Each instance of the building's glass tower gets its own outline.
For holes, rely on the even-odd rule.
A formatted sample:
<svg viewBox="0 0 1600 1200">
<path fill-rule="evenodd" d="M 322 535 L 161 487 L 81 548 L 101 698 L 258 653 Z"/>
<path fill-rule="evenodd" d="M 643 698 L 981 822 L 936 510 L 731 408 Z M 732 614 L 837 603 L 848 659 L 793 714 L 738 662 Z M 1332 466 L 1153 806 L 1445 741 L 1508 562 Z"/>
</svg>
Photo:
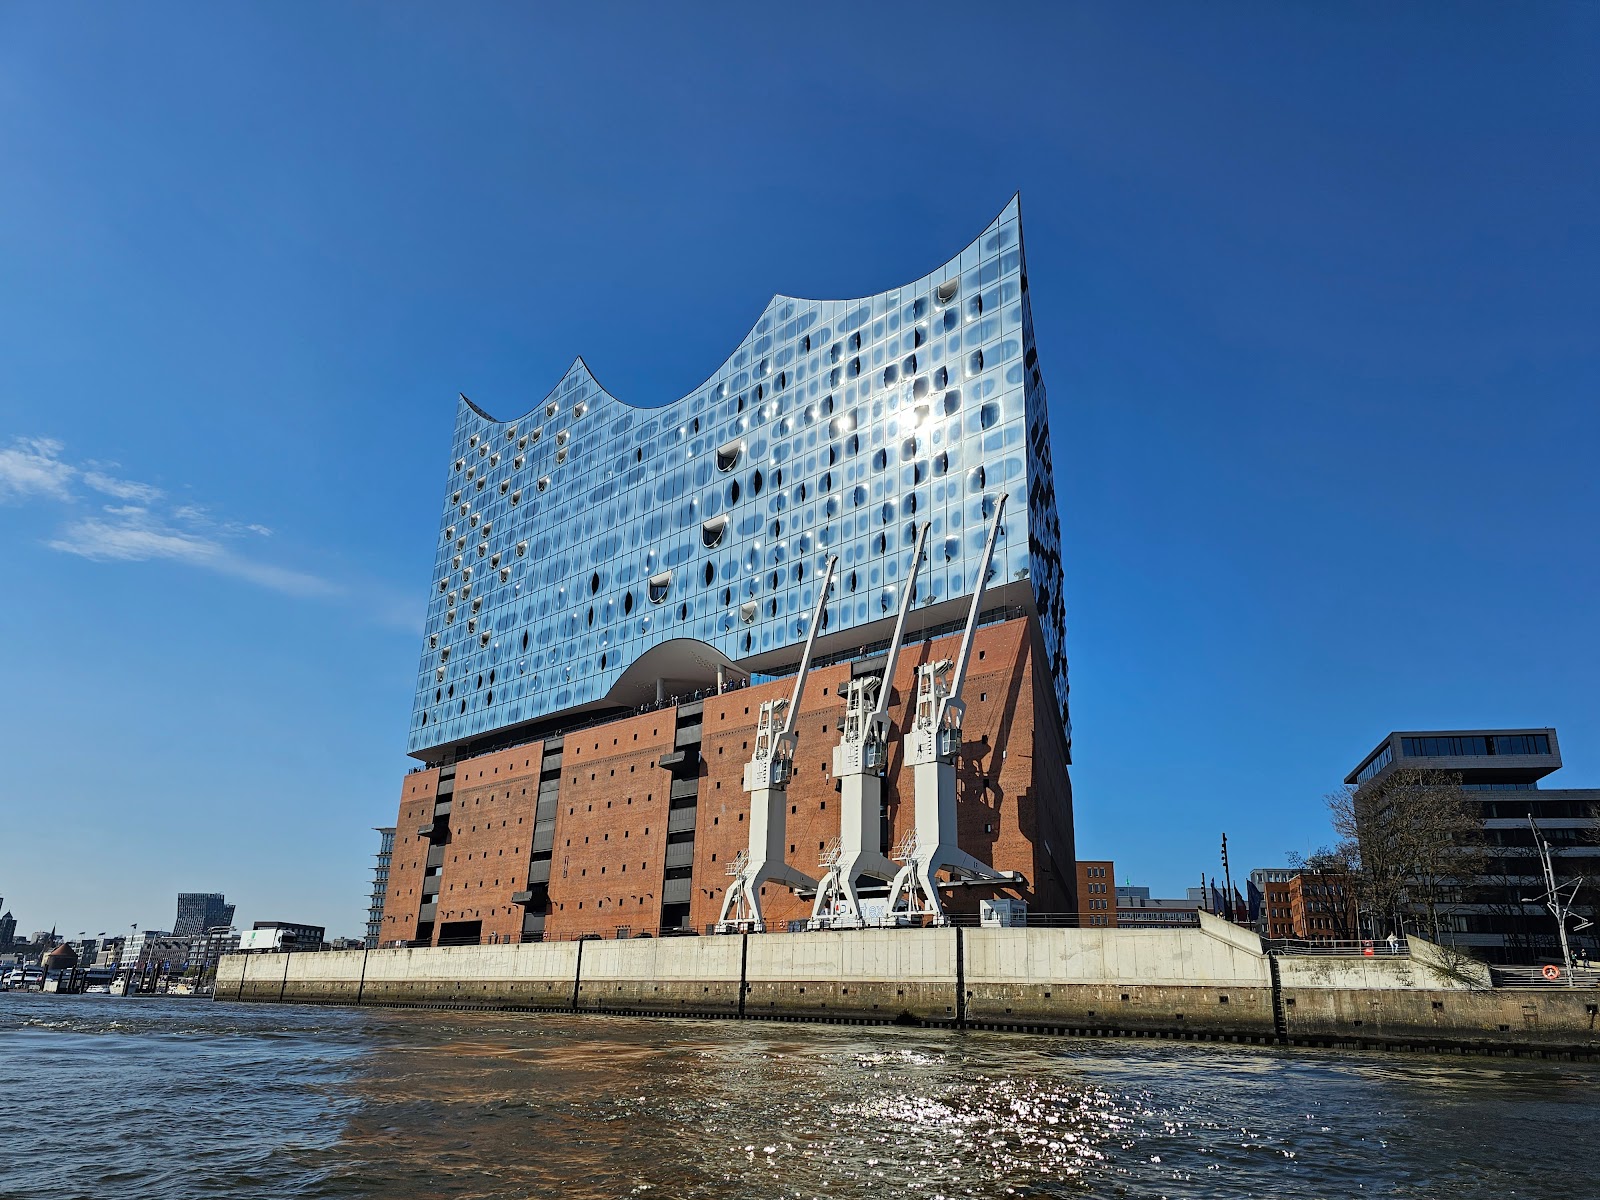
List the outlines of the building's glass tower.
<svg viewBox="0 0 1600 1200">
<path fill-rule="evenodd" d="M 1044 385 L 1035 353 L 1018 200 L 1014 198 L 976 241 L 944 266 L 905 286 L 856 300 L 823 301 L 776 296 L 733 354 L 691 395 L 657 409 L 637 408 L 606 393 L 579 359 L 545 398 L 515 420 L 497 420 L 463 397 L 457 414 L 407 750 L 424 761 L 497 743 L 493 735 L 574 711 L 629 711 L 666 690 L 687 691 L 713 682 L 718 666 L 731 676 L 778 671 L 796 663 L 826 559 L 839 556 L 839 582 L 826 612 L 819 654 L 873 642 L 893 620 L 906 555 L 920 522 L 931 521 L 930 559 L 917 582 L 922 616 L 930 621 L 960 618 L 997 494 L 1010 493 L 1006 524 L 993 566 L 988 603 L 1036 614 L 1063 725 L 1068 721 L 1062 568 Z"/>
</svg>

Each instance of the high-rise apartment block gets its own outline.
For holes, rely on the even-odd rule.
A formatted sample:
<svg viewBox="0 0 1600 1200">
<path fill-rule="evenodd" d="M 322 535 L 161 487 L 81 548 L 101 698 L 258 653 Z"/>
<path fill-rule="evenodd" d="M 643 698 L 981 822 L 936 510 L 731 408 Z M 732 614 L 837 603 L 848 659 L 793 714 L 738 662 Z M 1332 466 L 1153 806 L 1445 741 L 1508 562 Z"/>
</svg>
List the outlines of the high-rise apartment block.
<svg viewBox="0 0 1600 1200">
<path fill-rule="evenodd" d="M 980 897 L 1009 896 L 1054 913 L 1076 911 L 1062 569 L 1045 394 L 1034 341 L 1017 200 L 952 261 L 908 285 L 852 301 L 774 298 L 730 357 L 688 396 L 655 409 L 608 395 L 579 359 L 546 397 L 507 420 L 461 398 L 448 463 L 407 751 L 425 765 L 404 777 L 381 925 L 382 944 L 638 934 L 710 927 L 755 929 L 974 910 Z"/>
<path fill-rule="evenodd" d="M 179 893 L 176 918 L 172 936 L 196 936 L 218 927 L 226 928 L 232 925 L 235 906 L 227 903 L 223 894 Z"/>
</svg>

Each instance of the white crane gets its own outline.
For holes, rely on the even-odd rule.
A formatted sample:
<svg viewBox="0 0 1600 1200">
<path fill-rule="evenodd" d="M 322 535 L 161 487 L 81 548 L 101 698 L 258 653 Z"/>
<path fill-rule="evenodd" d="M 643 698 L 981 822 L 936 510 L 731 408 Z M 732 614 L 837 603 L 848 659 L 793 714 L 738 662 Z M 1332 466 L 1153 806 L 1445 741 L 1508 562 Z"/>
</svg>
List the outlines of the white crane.
<svg viewBox="0 0 1600 1200">
<path fill-rule="evenodd" d="M 760 903 L 761 885 L 770 880 L 795 889 L 815 887 L 816 881 L 785 863 L 786 814 L 785 810 L 786 786 L 793 770 L 793 754 L 799 738 L 794 729 L 815 643 L 838 560 L 830 558 L 813 613 L 792 696 L 763 702 L 759 711 L 754 751 L 744 770 L 743 788 L 750 794 L 748 851 L 741 851 L 727 871 L 730 878 L 715 932 L 765 932 Z"/>
<path fill-rule="evenodd" d="M 856 881 L 863 875 L 887 881 L 895 877 L 897 866 L 879 852 L 883 773 L 886 766 L 890 721 L 888 710 L 895 669 L 930 526 L 924 522 L 918 533 L 894 629 L 882 673 L 849 680 L 842 736 L 833 753 L 833 772 L 840 789 L 840 835 L 830 846 L 821 864 L 827 870 L 817 892 L 809 928 L 861 928 L 864 924 Z"/>
<path fill-rule="evenodd" d="M 906 742 L 906 763 L 914 772 L 915 802 L 914 829 L 903 838 L 894 858 L 903 863 L 891 885 L 884 924 L 901 924 L 931 917 L 934 925 L 946 925 L 935 876 L 940 869 L 998 883 L 1018 883 L 1015 873 L 1000 873 L 957 847 L 956 760 L 961 744 L 961 727 L 965 709 L 962 692 L 990 564 L 1001 525 L 1006 497 L 1003 493 L 998 498 L 973 589 L 967 622 L 955 661 L 944 659 L 918 667 L 914 718 Z"/>
</svg>

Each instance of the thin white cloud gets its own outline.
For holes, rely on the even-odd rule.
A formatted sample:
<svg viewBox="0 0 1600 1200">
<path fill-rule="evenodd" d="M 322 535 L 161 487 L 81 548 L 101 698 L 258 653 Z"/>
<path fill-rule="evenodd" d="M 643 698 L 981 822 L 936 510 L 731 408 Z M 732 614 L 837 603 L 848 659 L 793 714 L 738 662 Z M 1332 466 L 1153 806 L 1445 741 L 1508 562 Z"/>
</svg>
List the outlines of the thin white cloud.
<svg viewBox="0 0 1600 1200">
<path fill-rule="evenodd" d="M 197 536 L 150 524 L 146 515 L 138 510 L 117 510 L 114 520 L 91 518 L 70 523 L 58 537 L 46 543 L 53 549 L 96 561 L 147 561 L 153 559 L 173 559 L 197 565 L 210 565 L 222 552 L 222 546 Z"/>
<path fill-rule="evenodd" d="M 60 459 L 63 443 L 47 438 L 22 438 L 14 438 L 10 447 L 0 450 L 0 501 L 39 497 L 61 500 L 71 499 L 71 481 L 77 473 L 76 468 Z"/>
<path fill-rule="evenodd" d="M 152 485 L 117 478 L 96 470 L 85 470 L 82 475 L 83 484 L 113 498 L 150 504 L 158 500 L 164 495 L 162 490 Z"/>
<path fill-rule="evenodd" d="M 163 489 L 110 473 L 116 463 L 85 462 L 79 466 L 63 458 L 64 444 L 52 438 L 16 438 L 0 454 L 0 502 L 40 498 L 80 506 L 83 498 L 74 491 L 74 483 L 124 503 L 102 505 L 99 515 L 72 518 L 47 544 L 51 549 L 97 562 L 174 562 L 222 574 L 292 596 L 325 597 L 343 594 L 345 588 L 311 574 L 258 561 L 236 551 L 229 542 L 246 537 L 270 538 L 273 530 L 262 524 L 221 520 L 200 504 L 164 505 Z"/>
<path fill-rule="evenodd" d="M 106 508 L 106 517 L 85 518 L 71 523 L 47 544 L 53 549 L 94 561 L 144 562 L 162 560 L 173 561 L 234 577 L 293 596 L 329 596 L 341 593 L 341 588 L 313 575 L 255 561 L 236 554 L 220 541 L 178 528 L 151 516 L 146 510 L 128 507 L 116 509 Z"/>
</svg>

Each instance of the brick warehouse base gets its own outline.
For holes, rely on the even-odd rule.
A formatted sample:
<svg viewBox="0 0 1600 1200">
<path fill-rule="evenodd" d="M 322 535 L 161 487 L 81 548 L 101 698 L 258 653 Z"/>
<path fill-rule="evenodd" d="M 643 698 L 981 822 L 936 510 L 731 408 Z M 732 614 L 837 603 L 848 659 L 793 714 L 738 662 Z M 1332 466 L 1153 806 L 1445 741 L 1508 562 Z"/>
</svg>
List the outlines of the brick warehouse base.
<svg viewBox="0 0 1600 1200">
<path fill-rule="evenodd" d="M 934 929 L 550 943 L 224 957 L 219 969 L 215 999 L 253 1001 L 931 1025 L 987 1029 L 1356 1047 L 1411 1047 L 1483 1053 L 1526 1053 L 1589 1058 L 1600 1056 L 1595 989 L 1489 989 L 1453 971 L 1435 948 L 1413 938 L 1411 959 L 1313 959 L 1267 958 L 1254 935 L 1204 914 L 1202 930 Z"/>
<path fill-rule="evenodd" d="M 555 938 L 704 928 L 718 918 L 729 865 L 748 842 L 748 795 L 741 786 L 762 701 L 789 695 L 792 676 L 408 773 L 402 785 L 380 945 Z M 978 628 L 965 690 L 966 708 L 957 778 L 959 846 L 1002 872 L 1018 872 L 1026 882 L 998 893 L 1023 898 L 1034 912 L 1075 912 L 1074 846 L 1067 744 L 1057 720 L 1034 621 L 1013 617 Z M 882 670 L 882 658 L 869 656 L 812 669 L 796 721 L 799 738 L 785 812 L 788 864 L 814 878 L 825 846 L 840 833 L 839 790 L 830 770 L 851 675 Z M 911 771 L 902 769 L 918 666 L 954 655 L 959 637 L 911 637 L 899 659 L 889 711 L 894 725 L 883 789 L 885 850 L 897 845 L 915 819 Z M 764 893 L 764 916 L 772 928 L 810 916 L 811 900 L 773 884 Z M 962 890 L 947 898 L 952 911 L 971 913 L 990 891 Z"/>
</svg>

